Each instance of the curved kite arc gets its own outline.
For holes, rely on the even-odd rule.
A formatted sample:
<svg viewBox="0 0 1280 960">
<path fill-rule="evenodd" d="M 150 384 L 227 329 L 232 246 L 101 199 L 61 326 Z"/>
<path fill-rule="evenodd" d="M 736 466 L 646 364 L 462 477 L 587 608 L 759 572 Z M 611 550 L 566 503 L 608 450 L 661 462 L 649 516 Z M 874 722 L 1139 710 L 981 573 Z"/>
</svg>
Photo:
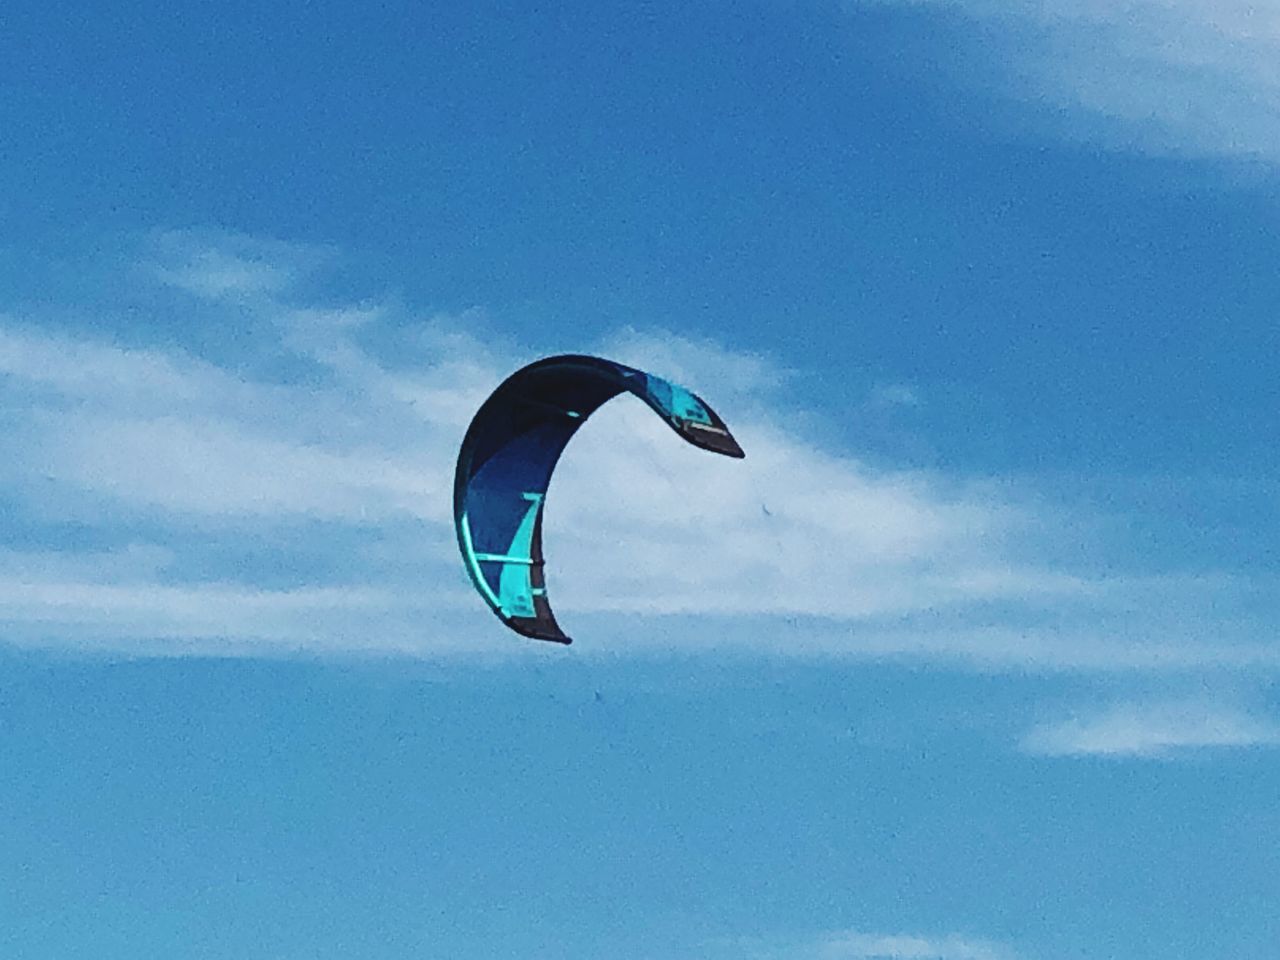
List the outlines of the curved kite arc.
<svg viewBox="0 0 1280 960">
<path fill-rule="evenodd" d="M 567 443 L 592 413 L 619 393 L 630 392 L 644 401 L 687 442 L 712 452 L 739 459 L 745 455 L 719 416 L 697 395 L 660 377 L 600 357 L 565 355 L 542 359 L 517 371 L 500 384 L 479 409 L 468 428 L 459 453 L 454 483 L 454 517 L 459 546 L 469 577 L 486 603 L 508 627 L 527 637 L 567 644 L 571 642 L 558 625 L 549 604 L 544 579 L 541 528 L 546 494 L 554 467 Z"/>
</svg>

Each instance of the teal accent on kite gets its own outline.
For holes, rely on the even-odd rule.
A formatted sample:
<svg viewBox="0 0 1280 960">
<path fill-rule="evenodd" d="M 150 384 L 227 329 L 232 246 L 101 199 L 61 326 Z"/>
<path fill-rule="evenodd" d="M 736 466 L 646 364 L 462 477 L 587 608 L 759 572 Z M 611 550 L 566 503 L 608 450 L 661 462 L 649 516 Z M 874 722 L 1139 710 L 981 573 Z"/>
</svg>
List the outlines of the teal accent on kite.
<svg viewBox="0 0 1280 960">
<path fill-rule="evenodd" d="M 499 608 L 504 616 L 526 618 L 535 616 L 533 585 L 527 568 L 535 563 L 532 556 L 534 535 L 543 498 L 542 494 L 525 492 L 522 498 L 529 503 L 524 517 L 518 526 L 507 554 L 499 560 L 502 565 L 499 583 Z"/>
<path fill-rule="evenodd" d="M 681 386 L 649 374 L 645 374 L 646 390 L 653 404 L 669 418 L 707 425 L 711 423 L 707 410 L 699 399 Z"/>
<path fill-rule="evenodd" d="M 483 575 L 478 562 L 493 555 L 477 553 L 473 548 L 468 517 L 465 511 L 456 517 L 455 521 L 464 559 L 473 582 L 491 606 L 500 607 L 499 599 L 492 589 Z"/>
<path fill-rule="evenodd" d="M 695 394 L 664 379 L 602 358 L 571 355 L 547 358 L 519 370 L 500 385 L 475 414 L 462 443 L 455 476 L 454 512 L 458 541 L 466 570 L 484 601 L 505 624 L 525 636 L 564 643 L 571 642 L 559 627 L 546 597 L 541 540 L 541 526 L 546 492 L 555 466 L 567 442 L 593 412 L 617 394 L 628 391 L 643 400 L 685 440 L 708 451 L 740 459 L 744 454 L 721 419 Z"/>
</svg>

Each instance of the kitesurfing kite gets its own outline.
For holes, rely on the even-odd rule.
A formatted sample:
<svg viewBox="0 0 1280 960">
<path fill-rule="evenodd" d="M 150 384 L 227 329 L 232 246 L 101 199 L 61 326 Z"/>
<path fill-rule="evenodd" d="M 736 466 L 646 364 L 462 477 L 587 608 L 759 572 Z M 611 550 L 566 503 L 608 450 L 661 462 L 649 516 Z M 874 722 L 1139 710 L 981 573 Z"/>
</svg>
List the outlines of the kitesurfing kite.
<svg viewBox="0 0 1280 960">
<path fill-rule="evenodd" d="M 454 518 L 460 550 L 467 570 L 479 594 L 506 625 L 524 636 L 567 644 L 571 642 L 557 624 L 546 596 L 541 539 L 543 507 L 552 472 L 566 444 L 587 418 L 604 403 L 626 390 L 643 400 L 687 442 L 715 453 L 741 459 L 745 455 L 717 414 L 700 397 L 664 379 L 618 363 L 591 356 L 567 355 L 547 358 L 524 367 L 505 380 L 482 405 L 469 426 L 459 453 L 454 486 Z"/>
</svg>

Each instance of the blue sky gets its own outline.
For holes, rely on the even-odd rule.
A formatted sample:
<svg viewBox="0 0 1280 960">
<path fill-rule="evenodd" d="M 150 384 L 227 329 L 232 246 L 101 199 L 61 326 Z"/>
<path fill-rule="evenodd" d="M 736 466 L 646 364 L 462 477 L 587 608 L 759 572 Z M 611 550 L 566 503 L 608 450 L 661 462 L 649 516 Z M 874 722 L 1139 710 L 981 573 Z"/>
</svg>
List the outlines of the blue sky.
<svg viewBox="0 0 1280 960">
<path fill-rule="evenodd" d="M 1277 473 L 1280 20 L 1244 0 L 1032 4 L 1001 0 L 508 5 L 17 3 L 0 12 L 0 950 L 17 958 L 599 958 L 658 960 L 1024 960 L 1271 957 L 1280 938 L 1280 701 L 1280 478 Z M 707 397 L 743 441 L 746 461 L 713 459 L 681 444 L 639 404 L 617 401 L 584 426 L 559 468 L 545 521 L 549 582 L 573 647 L 551 649 L 506 635 L 467 584 L 449 525 L 452 460 L 471 413 L 503 376 L 538 355 L 595 352 L 677 379 Z"/>
</svg>

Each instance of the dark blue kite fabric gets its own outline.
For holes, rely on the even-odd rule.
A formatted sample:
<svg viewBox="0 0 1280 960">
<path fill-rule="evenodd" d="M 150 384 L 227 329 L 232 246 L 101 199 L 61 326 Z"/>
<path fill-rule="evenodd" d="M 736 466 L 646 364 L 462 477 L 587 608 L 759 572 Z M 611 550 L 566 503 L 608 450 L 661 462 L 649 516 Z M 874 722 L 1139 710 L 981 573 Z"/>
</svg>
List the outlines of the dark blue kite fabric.
<svg viewBox="0 0 1280 960">
<path fill-rule="evenodd" d="M 557 625 L 546 596 L 541 539 L 544 501 L 554 467 L 568 441 L 587 418 L 604 403 L 625 390 L 641 398 L 689 442 L 710 451 L 737 458 L 745 455 L 722 421 L 703 400 L 678 385 L 627 366 L 596 357 L 569 355 L 544 359 L 519 370 L 500 385 L 478 410 L 464 438 L 455 474 L 454 513 L 459 544 L 468 573 L 480 594 L 504 623 L 525 636 L 569 644 L 570 640 Z"/>
</svg>

